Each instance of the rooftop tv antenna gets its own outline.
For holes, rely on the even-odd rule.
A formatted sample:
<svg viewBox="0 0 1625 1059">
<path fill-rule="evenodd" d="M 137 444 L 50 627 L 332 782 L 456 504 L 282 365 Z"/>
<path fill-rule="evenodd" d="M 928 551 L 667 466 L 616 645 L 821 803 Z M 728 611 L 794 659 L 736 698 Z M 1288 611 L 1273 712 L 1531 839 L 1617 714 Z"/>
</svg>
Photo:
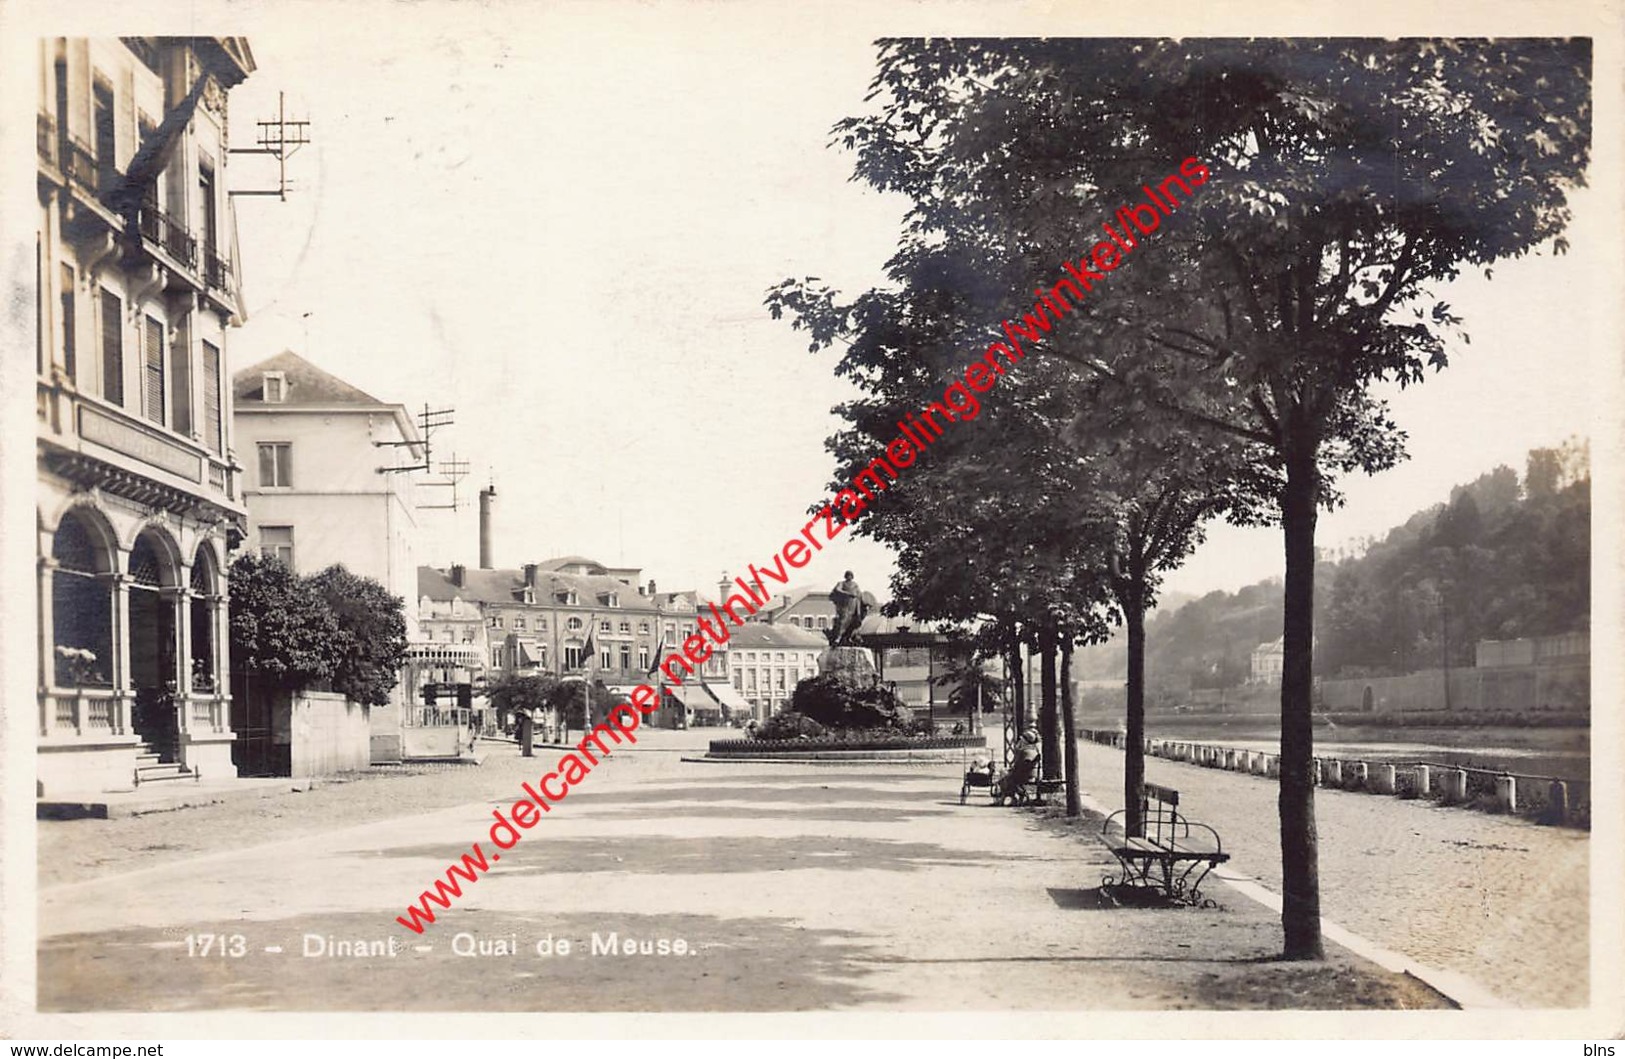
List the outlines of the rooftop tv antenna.
<svg viewBox="0 0 1625 1059">
<path fill-rule="evenodd" d="M 454 408 L 433 410 L 425 403 L 423 410 L 417 417 L 420 434 L 420 440 L 384 441 L 372 441 L 374 447 L 408 447 L 421 446 L 423 453 L 422 463 L 403 466 L 377 468 L 377 472 L 381 474 L 422 471 L 428 472 L 433 470 L 433 462 L 431 454 L 431 440 L 434 431 L 442 427 L 453 425 Z"/>
<path fill-rule="evenodd" d="M 273 156 L 278 162 L 277 188 L 271 189 L 246 189 L 229 191 L 229 195 L 275 196 L 284 202 L 291 187 L 287 174 L 287 162 L 301 147 L 309 144 L 309 120 L 291 120 L 286 117 L 285 94 L 279 90 L 277 116 L 273 119 L 256 122 L 258 130 L 257 148 L 229 148 L 229 154 L 255 154 Z"/>
<path fill-rule="evenodd" d="M 448 487 L 452 490 L 450 503 L 417 505 L 421 510 L 459 510 L 459 504 L 457 488 L 460 480 L 469 474 L 469 461 L 458 459 L 454 453 L 451 459 L 440 462 L 438 472 L 445 480 L 418 483 L 424 487 Z"/>
</svg>

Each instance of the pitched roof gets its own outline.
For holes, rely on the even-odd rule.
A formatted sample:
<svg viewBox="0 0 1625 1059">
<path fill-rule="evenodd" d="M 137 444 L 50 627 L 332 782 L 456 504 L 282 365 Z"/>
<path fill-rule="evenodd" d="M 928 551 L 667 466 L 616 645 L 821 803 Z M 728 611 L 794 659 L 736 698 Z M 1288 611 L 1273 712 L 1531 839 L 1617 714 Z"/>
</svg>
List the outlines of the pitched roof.
<svg viewBox="0 0 1625 1059">
<path fill-rule="evenodd" d="M 659 593 L 655 598 L 640 594 L 636 588 L 608 575 L 582 575 L 564 574 L 538 569 L 535 606 L 560 606 L 553 593 L 576 591 L 579 607 L 606 607 L 601 598 L 610 593 L 617 594 L 619 606 L 613 609 L 653 614 L 658 610 L 674 614 L 683 613 L 694 604 L 693 593 Z M 525 584 L 523 569 L 489 569 L 465 568 L 461 588 L 453 583 L 449 571 L 421 565 L 418 569 L 418 595 L 439 602 L 447 602 L 454 598 L 489 604 L 522 603 Z"/>
<path fill-rule="evenodd" d="M 285 399 L 273 407 L 352 405 L 393 409 L 392 404 L 380 400 L 323 370 L 291 351 L 284 352 L 236 372 L 233 377 L 233 393 L 238 406 L 257 404 L 272 408 L 264 402 L 263 377 L 266 372 L 283 372 L 286 381 Z"/>
<path fill-rule="evenodd" d="M 754 648 L 775 647 L 805 649 L 811 648 L 824 649 L 828 647 L 828 639 L 818 633 L 787 624 L 748 622 L 732 630 L 733 646 L 737 648 Z"/>
</svg>

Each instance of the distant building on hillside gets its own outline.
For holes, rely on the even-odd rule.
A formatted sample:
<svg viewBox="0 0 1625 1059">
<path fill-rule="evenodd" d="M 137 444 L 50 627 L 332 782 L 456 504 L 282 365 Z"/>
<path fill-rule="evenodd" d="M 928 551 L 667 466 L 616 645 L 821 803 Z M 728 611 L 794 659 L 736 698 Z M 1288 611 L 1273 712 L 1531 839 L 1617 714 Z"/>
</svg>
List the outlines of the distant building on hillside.
<svg viewBox="0 0 1625 1059">
<path fill-rule="evenodd" d="M 1282 677 L 1284 655 L 1283 636 L 1259 645 L 1251 651 L 1248 683 L 1263 684 L 1280 685 Z"/>
</svg>

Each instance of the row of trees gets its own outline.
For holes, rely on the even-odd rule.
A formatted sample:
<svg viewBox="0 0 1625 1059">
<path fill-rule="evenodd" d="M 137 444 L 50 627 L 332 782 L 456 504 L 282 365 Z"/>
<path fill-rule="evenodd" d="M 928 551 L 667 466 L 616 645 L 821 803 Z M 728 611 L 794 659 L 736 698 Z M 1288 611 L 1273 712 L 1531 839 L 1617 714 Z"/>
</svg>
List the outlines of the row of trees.
<svg viewBox="0 0 1625 1059">
<path fill-rule="evenodd" d="M 837 369 L 862 395 L 837 409 L 848 425 L 829 440 L 839 482 L 851 479 L 893 431 L 900 410 L 920 408 L 1042 280 L 1101 240 L 1100 223 L 1187 157 L 1202 160 L 1212 179 L 1010 374 L 976 424 L 951 432 L 871 505 L 857 529 L 897 550 L 892 604 L 925 620 L 973 626 L 986 654 L 1010 656 L 1023 643 L 1041 656 L 1046 762 L 1066 760 L 1069 812 L 1078 811 L 1069 672 L 1074 642 L 1099 640 L 1116 623 L 1128 633 L 1125 799 L 1131 829 L 1143 778 L 1144 620 L 1164 574 L 1190 554 L 1210 518 L 1281 525 L 1286 558 L 1280 807 L 1286 957 L 1322 956 L 1311 762 L 1311 663 L 1317 510 L 1337 502 L 1338 474 L 1386 469 L 1402 457 L 1402 436 L 1368 388 L 1380 379 L 1412 384 L 1446 363 L 1446 340 L 1461 322 L 1427 292 L 1466 265 L 1485 265 L 1560 238 L 1569 217 L 1564 192 L 1581 181 L 1589 145 L 1589 47 L 1582 41 L 943 40 L 881 41 L 873 113 L 838 123 L 835 139 L 857 155 L 856 177 L 910 203 L 888 285 L 847 298 L 815 280 L 788 280 L 767 292 L 768 309 L 808 332 L 814 351 L 845 342 Z"/>
</svg>

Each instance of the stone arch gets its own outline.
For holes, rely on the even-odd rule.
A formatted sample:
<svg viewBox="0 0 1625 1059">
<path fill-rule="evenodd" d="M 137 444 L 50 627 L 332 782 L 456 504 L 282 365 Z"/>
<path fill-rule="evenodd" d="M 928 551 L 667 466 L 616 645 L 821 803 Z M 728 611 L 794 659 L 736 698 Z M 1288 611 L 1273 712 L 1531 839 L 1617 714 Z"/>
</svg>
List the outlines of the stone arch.
<svg viewBox="0 0 1625 1059">
<path fill-rule="evenodd" d="M 49 588 L 50 663 L 46 668 L 57 687 L 112 686 L 116 675 L 117 653 L 114 637 L 112 573 L 118 566 L 117 538 L 109 519 L 91 503 L 79 503 L 61 512 L 51 533 Z"/>
<path fill-rule="evenodd" d="M 58 546 L 57 537 L 65 524 L 74 523 L 76 527 L 68 532 L 82 531 L 91 546 L 96 558 L 95 573 L 112 573 L 119 569 L 118 553 L 122 550 L 117 531 L 108 515 L 92 500 L 80 499 L 67 505 L 59 511 L 53 524 L 45 524 L 42 517 L 42 528 L 51 534 L 53 557 Z"/>
<path fill-rule="evenodd" d="M 181 587 L 186 583 L 182 576 L 185 566 L 180 548 L 174 537 L 162 523 L 149 522 L 142 525 L 131 544 L 127 559 L 127 571 L 134 583 L 147 587 L 162 588 Z"/>
</svg>

